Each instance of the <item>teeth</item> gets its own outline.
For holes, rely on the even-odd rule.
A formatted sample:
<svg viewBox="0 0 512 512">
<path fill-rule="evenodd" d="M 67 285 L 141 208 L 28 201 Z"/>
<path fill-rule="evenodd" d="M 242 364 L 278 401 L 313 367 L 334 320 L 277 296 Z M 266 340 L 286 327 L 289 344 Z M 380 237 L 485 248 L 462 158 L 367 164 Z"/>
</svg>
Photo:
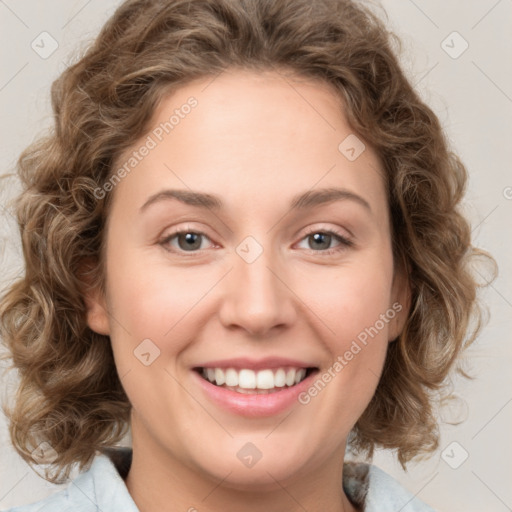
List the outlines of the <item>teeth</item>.
<svg viewBox="0 0 512 512">
<path fill-rule="evenodd" d="M 225 383 L 225 375 L 223 370 L 219 368 L 216 368 L 215 371 L 215 380 L 217 384 L 217 385 L 221 385 Z"/>
<path fill-rule="evenodd" d="M 293 383 L 297 384 L 304 378 L 306 371 L 305 369 L 302 369 L 298 371 L 295 376 L 295 382 Z"/>
<path fill-rule="evenodd" d="M 239 380 L 237 372 L 234 369 L 230 368 L 225 372 L 225 382 L 226 386 L 238 386 L 238 382 Z M 218 370 L 221 371 L 222 373 L 222 370 Z"/>
<path fill-rule="evenodd" d="M 267 370 L 263 370 L 258 372 L 256 376 L 256 387 L 259 389 L 271 389 L 275 387 L 275 382 L 273 371 L 269 369 Z"/>
<path fill-rule="evenodd" d="M 238 381 L 237 385 L 242 388 L 247 389 L 256 389 L 256 375 L 254 371 L 246 369 L 242 369 L 238 374 Z"/>
<path fill-rule="evenodd" d="M 276 372 L 274 376 L 274 385 L 277 387 L 284 387 L 286 383 L 286 373 L 284 369 L 280 368 L 276 371 Z"/>
<path fill-rule="evenodd" d="M 287 368 L 267 369 L 261 370 L 256 372 L 250 369 L 245 369 L 237 370 L 233 368 L 224 369 L 220 368 L 202 368 L 202 376 L 209 381 L 219 386 L 223 386 L 233 388 L 238 388 L 243 394 L 247 390 L 270 390 L 274 388 L 281 388 L 285 386 L 292 386 L 299 383 L 305 378 L 307 369 L 303 368 Z"/>
</svg>

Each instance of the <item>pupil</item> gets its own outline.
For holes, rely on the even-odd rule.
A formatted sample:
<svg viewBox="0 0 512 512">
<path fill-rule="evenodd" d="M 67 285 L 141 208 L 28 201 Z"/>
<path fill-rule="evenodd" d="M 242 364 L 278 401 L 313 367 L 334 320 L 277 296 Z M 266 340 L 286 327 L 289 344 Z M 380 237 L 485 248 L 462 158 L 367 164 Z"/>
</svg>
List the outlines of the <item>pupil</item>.
<svg viewBox="0 0 512 512">
<path fill-rule="evenodd" d="M 181 249 L 187 250 L 194 249 L 198 249 L 200 246 L 200 239 L 198 234 L 194 233 L 185 233 L 184 238 L 186 243 L 183 245 L 181 244 L 181 240 L 183 240 L 183 235 L 180 235 L 179 239 L 180 243 L 179 244 Z"/>
<path fill-rule="evenodd" d="M 312 236 L 315 241 L 315 242 L 319 242 L 322 243 L 322 239 L 324 239 L 323 241 L 325 246 L 321 248 L 323 248 L 327 249 L 329 247 L 330 243 L 331 235 L 324 234 L 320 233 L 316 233 L 312 235 Z M 318 244 L 317 247 L 318 249 Z"/>
</svg>

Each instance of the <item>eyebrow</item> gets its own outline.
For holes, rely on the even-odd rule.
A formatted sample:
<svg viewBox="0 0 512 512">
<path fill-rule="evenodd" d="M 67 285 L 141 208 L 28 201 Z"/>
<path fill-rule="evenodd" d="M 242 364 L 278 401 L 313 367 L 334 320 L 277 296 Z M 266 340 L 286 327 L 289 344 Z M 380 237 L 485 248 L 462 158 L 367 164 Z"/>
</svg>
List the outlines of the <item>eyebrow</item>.
<svg viewBox="0 0 512 512">
<path fill-rule="evenodd" d="M 332 187 L 313 190 L 294 196 L 291 201 L 289 207 L 292 210 L 303 210 L 330 203 L 337 201 L 344 201 L 348 200 L 356 202 L 371 212 L 370 204 L 362 197 L 346 189 L 334 188 Z M 151 205 L 161 201 L 172 200 L 177 200 L 188 205 L 218 211 L 223 208 L 223 201 L 217 196 L 212 194 L 187 190 L 173 189 L 166 189 L 156 193 L 149 197 L 141 207 L 140 212 L 144 211 Z"/>
</svg>

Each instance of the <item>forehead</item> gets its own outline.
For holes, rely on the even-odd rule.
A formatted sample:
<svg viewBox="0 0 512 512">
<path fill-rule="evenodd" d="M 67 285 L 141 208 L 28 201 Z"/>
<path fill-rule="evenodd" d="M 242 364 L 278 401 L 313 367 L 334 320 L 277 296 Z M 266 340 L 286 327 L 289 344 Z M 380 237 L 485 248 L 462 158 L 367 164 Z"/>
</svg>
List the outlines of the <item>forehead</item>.
<svg viewBox="0 0 512 512">
<path fill-rule="evenodd" d="M 231 70 L 214 77 L 209 77 L 189 83 L 163 98 L 154 113 L 149 131 L 115 163 L 118 168 L 125 164 L 133 153 L 145 145 L 151 147 L 116 188 L 115 195 L 129 195 L 133 203 L 141 206 L 147 197 L 166 187 L 209 192 L 224 199 L 227 208 L 233 202 L 243 203 L 246 209 L 268 208 L 268 203 L 287 203 L 299 193 L 317 188 L 340 187 L 361 195 L 378 210 L 386 207 L 380 161 L 376 153 L 356 135 L 346 121 L 342 100 L 332 86 L 324 82 L 271 71 L 259 74 L 249 71 Z"/>
</svg>

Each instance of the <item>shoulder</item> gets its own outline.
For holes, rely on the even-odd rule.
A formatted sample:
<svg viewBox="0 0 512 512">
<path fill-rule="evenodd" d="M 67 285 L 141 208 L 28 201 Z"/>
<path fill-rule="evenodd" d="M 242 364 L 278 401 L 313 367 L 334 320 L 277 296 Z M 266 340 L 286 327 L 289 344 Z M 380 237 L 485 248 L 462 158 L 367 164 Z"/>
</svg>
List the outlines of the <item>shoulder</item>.
<svg viewBox="0 0 512 512">
<path fill-rule="evenodd" d="M 8 509 L 6 512 L 55 512 L 59 511 L 66 512 L 71 512 L 73 509 L 73 505 L 69 502 L 69 498 L 67 492 L 68 489 L 64 489 L 44 499 L 34 503 Z"/>
<path fill-rule="evenodd" d="M 404 512 L 435 512 L 432 508 L 420 500 L 414 495 L 398 483 L 395 479 L 379 468 L 372 465 L 369 470 L 369 479 L 370 483 L 367 496 L 367 512 L 379 511 L 380 512 L 393 512 L 398 509 Z"/>
<path fill-rule="evenodd" d="M 392 477 L 376 466 L 363 463 L 352 463 L 345 464 L 343 483 L 345 491 L 354 504 L 361 506 L 364 512 L 395 512 L 399 510 L 403 512 L 436 512 L 432 508 L 420 500 L 400 484 Z"/>
<path fill-rule="evenodd" d="M 89 469 L 82 473 L 65 488 L 44 499 L 37 502 L 9 509 L 5 512 L 97 512 L 97 510 L 104 510 L 128 512 L 139 512 L 131 497 L 121 476 L 124 472 L 123 466 L 132 453 L 126 450 L 119 449 L 107 454 L 97 453 Z"/>
</svg>

